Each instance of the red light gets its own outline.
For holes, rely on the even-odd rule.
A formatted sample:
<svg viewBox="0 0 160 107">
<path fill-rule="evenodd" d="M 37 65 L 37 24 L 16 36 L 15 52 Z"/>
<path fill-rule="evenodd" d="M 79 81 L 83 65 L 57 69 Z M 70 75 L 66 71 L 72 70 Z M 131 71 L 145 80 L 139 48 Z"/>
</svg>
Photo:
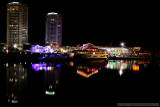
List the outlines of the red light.
<svg viewBox="0 0 160 107">
<path fill-rule="evenodd" d="M 87 68 L 87 72 L 90 72 L 89 68 Z"/>
</svg>

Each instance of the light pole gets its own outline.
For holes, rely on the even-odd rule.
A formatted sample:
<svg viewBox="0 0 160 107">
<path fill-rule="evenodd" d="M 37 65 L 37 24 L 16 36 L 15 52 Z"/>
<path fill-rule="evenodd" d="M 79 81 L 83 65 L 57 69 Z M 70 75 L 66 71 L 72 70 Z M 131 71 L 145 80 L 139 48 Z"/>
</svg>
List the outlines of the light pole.
<svg viewBox="0 0 160 107">
<path fill-rule="evenodd" d="M 120 42 L 122 43 L 120 44 L 122 48 L 122 55 L 124 58 L 123 52 L 123 48 L 125 44 L 124 42 Z"/>
</svg>

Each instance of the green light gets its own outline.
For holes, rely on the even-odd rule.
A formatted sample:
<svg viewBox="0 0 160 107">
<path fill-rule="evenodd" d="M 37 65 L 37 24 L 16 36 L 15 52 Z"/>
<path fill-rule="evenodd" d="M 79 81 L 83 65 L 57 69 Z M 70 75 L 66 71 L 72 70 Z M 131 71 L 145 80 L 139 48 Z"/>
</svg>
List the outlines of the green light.
<svg viewBox="0 0 160 107">
<path fill-rule="evenodd" d="M 110 69 L 113 70 L 113 65 L 110 65 Z"/>
<path fill-rule="evenodd" d="M 130 71 L 132 69 L 131 65 L 130 67 Z"/>
<path fill-rule="evenodd" d="M 45 94 L 48 95 L 55 95 L 55 91 L 45 91 Z"/>
<path fill-rule="evenodd" d="M 108 62 L 111 64 L 115 65 L 117 63 L 113 62 Z"/>
<path fill-rule="evenodd" d="M 11 100 L 11 103 L 18 103 L 18 100 Z"/>
<path fill-rule="evenodd" d="M 8 102 L 10 102 L 10 99 L 8 99 Z"/>
</svg>

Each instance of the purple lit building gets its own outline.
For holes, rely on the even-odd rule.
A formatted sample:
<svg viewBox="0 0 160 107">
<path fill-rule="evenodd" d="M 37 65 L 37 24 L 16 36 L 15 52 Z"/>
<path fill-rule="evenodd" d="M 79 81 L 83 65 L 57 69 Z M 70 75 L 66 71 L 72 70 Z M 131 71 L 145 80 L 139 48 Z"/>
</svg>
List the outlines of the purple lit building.
<svg viewBox="0 0 160 107">
<path fill-rule="evenodd" d="M 62 16 L 57 13 L 51 12 L 52 13 L 48 13 L 46 16 L 46 31 L 45 40 L 45 44 L 50 44 L 52 43 L 57 45 L 60 46 L 62 45 Z"/>
</svg>

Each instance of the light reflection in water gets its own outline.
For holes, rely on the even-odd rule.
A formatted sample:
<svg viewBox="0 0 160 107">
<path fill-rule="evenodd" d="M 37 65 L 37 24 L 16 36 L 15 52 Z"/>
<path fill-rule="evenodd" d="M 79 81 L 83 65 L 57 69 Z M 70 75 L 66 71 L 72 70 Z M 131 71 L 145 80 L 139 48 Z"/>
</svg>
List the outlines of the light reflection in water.
<svg viewBox="0 0 160 107">
<path fill-rule="evenodd" d="M 98 69 L 92 68 L 92 71 L 88 72 L 87 70 L 87 72 L 84 70 L 78 70 L 77 68 L 77 74 L 78 74 L 86 78 L 88 78 L 93 75 L 97 73 L 98 73 Z M 89 69 L 88 67 L 87 69 Z"/>
<path fill-rule="evenodd" d="M 112 70 L 118 70 L 119 75 L 122 76 L 124 74 L 124 70 L 137 71 L 141 70 L 140 69 L 140 65 L 144 65 L 144 67 L 148 67 L 146 66 L 151 62 L 148 60 L 108 60 L 107 62 L 103 61 L 87 61 L 82 63 L 78 63 L 78 65 L 75 61 L 75 63 L 73 62 L 69 62 L 69 64 L 68 65 L 72 67 L 73 67 L 73 65 L 76 67 L 77 73 L 78 74 L 82 76 L 83 77 L 88 78 L 97 73 L 101 70 L 103 69 Z"/>
<path fill-rule="evenodd" d="M 6 87 L 7 85 L 7 91 L 8 103 L 19 103 L 20 100 L 22 100 L 25 93 L 24 93 L 26 88 L 27 78 L 27 69 L 24 68 L 23 65 L 19 64 L 13 64 L 11 65 L 7 63 L 6 68 L 7 76 L 6 74 L 7 78 L 7 82 Z"/>
<path fill-rule="evenodd" d="M 132 70 L 135 71 L 139 71 L 139 65 L 132 64 L 134 65 L 132 65 Z"/>
<path fill-rule="evenodd" d="M 91 61 L 88 61 L 80 63 L 75 63 L 71 61 L 71 63 L 70 61 L 68 65 L 72 67 L 73 67 L 73 64 L 76 68 L 76 70 L 77 74 L 85 78 L 89 78 L 93 75 L 97 74 L 98 72 L 102 70 L 103 66 L 105 65 L 105 61 L 103 60 L 95 60 Z"/>
<path fill-rule="evenodd" d="M 143 67 L 147 67 L 147 64 L 151 63 L 149 62 L 151 61 L 147 61 L 135 60 L 108 60 L 108 62 L 105 66 L 106 69 L 115 70 L 128 70 L 139 71 L 139 66 L 143 64 L 144 65 L 146 65 Z"/>
<path fill-rule="evenodd" d="M 36 71 L 38 71 L 45 70 L 46 72 L 46 70 L 51 71 L 54 69 L 54 63 L 47 64 L 43 62 L 44 63 L 32 64 L 32 69 Z M 57 64 L 55 65 L 57 68 L 61 67 L 61 64 Z"/>
<path fill-rule="evenodd" d="M 51 63 L 47 64 L 43 62 L 44 63 L 40 63 L 32 64 L 32 69 L 38 72 L 38 71 L 42 71 L 43 70 L 44 72 L 45 92 L 44 91 L 45 95 L 48 95 L 52 96 L 50 95 L 55 95 L 56 92 L 56 88 L 59 83 L 60 79 L 61 71 L 61 65 L 60 63 L 56 64 L 58 63 Z"/>
<path fill-rule="evenodd" d="M 105 66 L 106 69 L 115 70 L 119 70 L 119 75 L 122 76 L 124 72 L 124 70 L 126 70 L 139 71 L 140 69 L 140 65 L 144 65 L 144 68 L 145 66 L 146 68 L 148 63 L 149 65 L 150 61 L 138 60 L 108 60 L 108 62 Z"/>
<path fill-rule="evenodd" d="M 47 70 L 45 73 L 45 91 L 46 89 L 45 94 L 48 95 L 55 95 L 57 85 L 58 85 L 60 78 L 60 72 L 61 74 L 60 70 L 62 70 L 58 67 L 53 67 L 55 68 L 51 70 Z"/>
</svg>

